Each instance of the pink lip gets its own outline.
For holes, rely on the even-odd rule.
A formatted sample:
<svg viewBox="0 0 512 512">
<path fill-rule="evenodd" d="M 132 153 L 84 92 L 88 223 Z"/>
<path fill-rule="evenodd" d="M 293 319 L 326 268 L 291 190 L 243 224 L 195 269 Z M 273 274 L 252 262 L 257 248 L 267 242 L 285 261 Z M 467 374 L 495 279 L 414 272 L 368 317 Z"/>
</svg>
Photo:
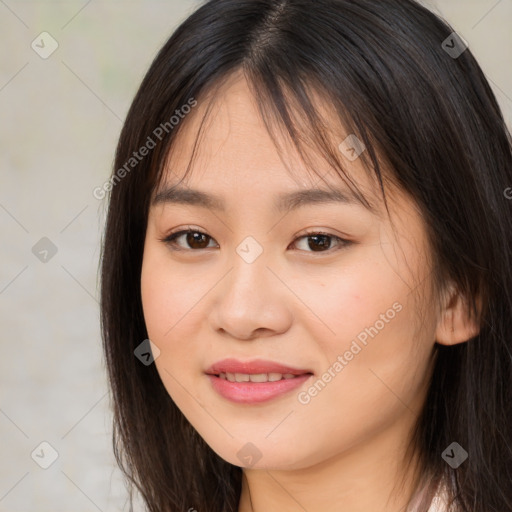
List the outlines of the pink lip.
<svg viewBox="0 0 512 512">
<path fill-rule="evenodd" d="M 208 375 L 214 389 L 223 397 L 234 402 L 247 404 L 258 403 L 266 401 L 288 392 L 298 387 L 311 377 L 310 373 L 290 379 L 283 379 L 278 381 L 272 382 L 255 383 L 251 382 L 232 382 L 213 375 Z"/>
<path fill-rule="evenodd" d="M 300 386 L 312 376 L 312 372 L 306 369 L 302 370 L 269 361 L 259 360 L 243 362 L 232 359 L 226 359 L 213 364 L 206 372 L 215 391 L 225 398 L 234 402 L 247 404 L 265 402 L 290 391 Z M 298 376 L 291 379 L 283 379 L 278 381 L 258 383 L 250 382 L 232 382 L 219 377 L 219 373 L 242 373 L 247 374 L 270 373 L 293 374 Z"/>
<path fill-rule="evenodd" d="M 245 362 L 230 358 L 215 362 L 205 373 L 212 375 L 217 375 L 221 373 L 239 373 L 248 374 L 271 373 L 275 373 L 299 375 L 313 373 L 310 369 L 299 369 L 287 366 L 279 363 L 258 359 Z"/>
</svg>

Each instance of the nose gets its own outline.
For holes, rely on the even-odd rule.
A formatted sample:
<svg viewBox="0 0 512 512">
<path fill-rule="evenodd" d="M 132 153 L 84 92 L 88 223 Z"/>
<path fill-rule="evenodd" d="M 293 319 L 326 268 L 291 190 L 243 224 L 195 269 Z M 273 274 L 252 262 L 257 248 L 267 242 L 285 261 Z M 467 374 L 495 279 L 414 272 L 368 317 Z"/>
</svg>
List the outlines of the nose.
<svg viewBox="0 0 512 512">
<path fill-rule="evenodd" d="M 221 282 L 213 290 L 210 320 L 212 326 L 216 331 L 240 340 L 248 340 L 280 334 L 289 329 L 292 321 L 292 303 L 293 295 L 279 275 L 279 270 L 275 269 L 264 253 L 251 263 L 245 260 L 236 253 L 230 260 L 230 270 Z"/>
</svg>

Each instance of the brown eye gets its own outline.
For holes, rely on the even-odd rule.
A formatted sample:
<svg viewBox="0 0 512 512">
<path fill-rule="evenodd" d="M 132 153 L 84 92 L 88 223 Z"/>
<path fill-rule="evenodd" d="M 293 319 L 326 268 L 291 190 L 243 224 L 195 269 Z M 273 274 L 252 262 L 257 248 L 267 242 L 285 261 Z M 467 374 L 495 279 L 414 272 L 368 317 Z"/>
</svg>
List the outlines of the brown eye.
<svg viewBox="0 0 512 512">
<path fill-rule="evenodd" d="M 176 233 L 174 233 L 163 239 L 164 242 L 174 247 L 178 250 L 185 249 L 203 249 L 208 248 L 209 242 L 213 240 L 210 236 L 206 234 L 199 231 L 191 230 L 183 230 Z M 186 245 L 184 246 L 176 242 L 183 238 L 185 241 Z"/>
<path fill-rule="evenodd" d="M 307 252 L 327 252 L 332 249 L 341 249 L 349 245 L 351 242 L 334 235 L 327 233 L 314 232 L 298 237 L 294 243 L 297 244 L 297 241 L 302 240 L 307 240 L 307 242 L 300 250 Z"/>
<path fill-rule="evenodd" d="M 325 249 L 329 249 L 331 244 L 332 238 L 326 235 L 315 235 L 311 236 L 308 236 L 308 246 L 311 250 L 316 251 L 320 250 L 321 251 Z"/>
<path fill-rule="evenodd" d="M 185 239 L 191 248 L 198 249 L 202 249 L 208 247 L 209 236 L 202 233 L 196 232 L 188 232 Z"/>
</svg>

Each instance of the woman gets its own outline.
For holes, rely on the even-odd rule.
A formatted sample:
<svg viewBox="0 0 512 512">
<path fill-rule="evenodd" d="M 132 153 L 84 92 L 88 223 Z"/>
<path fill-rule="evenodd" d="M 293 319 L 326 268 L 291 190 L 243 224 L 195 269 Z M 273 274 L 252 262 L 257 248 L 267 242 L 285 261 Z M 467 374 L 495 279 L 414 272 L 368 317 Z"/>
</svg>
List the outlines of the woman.
<svg viewBox="0 0 512 512">
<path fill-rule="evenodd" d="M 197 9 L 171 36 L 151 65 L 130 108 L 118 143 L 102 257 L 102 324 L 105 354 L 114 407 L 114 449 L 119 464 L 151 512 L 190 510 L 215 512 L 330 511 L 512 511 L 512 356 L 512 204 L 506 192 L 512 185 L 511 139 L 494 96 L 470 50 L 450 26 L 413 0 L 211 0 Z"/>
</svg>

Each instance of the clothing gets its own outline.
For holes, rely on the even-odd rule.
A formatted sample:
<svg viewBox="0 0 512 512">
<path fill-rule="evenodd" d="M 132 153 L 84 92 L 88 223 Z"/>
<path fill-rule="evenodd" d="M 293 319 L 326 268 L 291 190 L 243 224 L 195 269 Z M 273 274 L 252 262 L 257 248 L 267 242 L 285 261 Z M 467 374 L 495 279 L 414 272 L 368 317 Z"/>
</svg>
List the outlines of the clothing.
<svg viewBox="0 0 512 512">
<path fill-rule="evenodd" d="M 441 486 L 431 502 L 428 512 L 456 512 L 453 507 L 449 509 L 448 504 L 449 500 L 447 491 L 445 486 Z M 412 505 L 412 511 L 416 511 L 415 506 L 418 506 L 424 493 L 427 490 L 425 489 L 417 495 Z"/>
<path fill-rule="evenodd" d="M 433 497 L 433 499 L 431 505 L 428 511 L 429 512 L 448 512 L 447 502 L 445 501 L 444 496 L 440 495 Z"/>
<path fill-rule="evenodd" d="M 440 486 L 437 493 L 432 500 L 430 508 L 429 507 L 428 512 L 458 512 L 459 508 L 456 503 L 452 503 L 451 507 L 448 502 L 450 502 L 448 493 L 446 483 Z"/>
</svg>

